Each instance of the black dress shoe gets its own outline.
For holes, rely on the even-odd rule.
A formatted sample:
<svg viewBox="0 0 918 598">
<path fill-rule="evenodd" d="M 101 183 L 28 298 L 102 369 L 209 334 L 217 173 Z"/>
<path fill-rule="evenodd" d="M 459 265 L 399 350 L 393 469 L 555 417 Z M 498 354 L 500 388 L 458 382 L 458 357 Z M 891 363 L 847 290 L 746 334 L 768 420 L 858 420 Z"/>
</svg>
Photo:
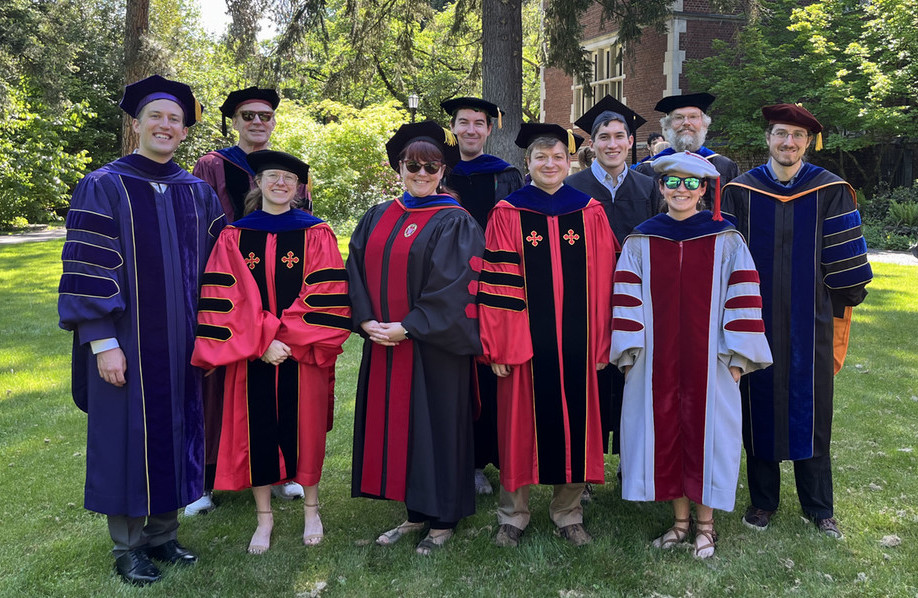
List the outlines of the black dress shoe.
<svg viewBox="0 0 918 598">
<path fill-rule="evenodd" d="M 154 559 L 172 564 L 191 565 L 197 562 L 197 556 L 173 539 L 168 541 L 161 545 L 147 548 L 147 554 Z"/>
<path fill-rule="evenodd" d="M 161 571 L 151 562 L 144 549 L 138 548 L 129 551 L 116 559 L 115 564 L 116 571 L 126 583 L 137 585 L 143 585 L 155 582 L 161 580 Z"/>
</svg>

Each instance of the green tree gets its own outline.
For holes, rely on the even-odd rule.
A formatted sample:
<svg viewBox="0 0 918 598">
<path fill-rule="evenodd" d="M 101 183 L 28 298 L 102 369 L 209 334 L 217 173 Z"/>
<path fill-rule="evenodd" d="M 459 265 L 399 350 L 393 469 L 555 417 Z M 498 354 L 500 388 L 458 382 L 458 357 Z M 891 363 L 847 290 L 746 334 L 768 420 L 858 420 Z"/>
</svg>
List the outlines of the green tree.
<svg viewBox="0 0 918 598">
<path fill-rule="evenodd" d="M 693 88 L 706 89 L 718 97 L 713 109 L 718 140 L 727 144 L 733 154 L 746 152 L 763 153 L 763 129 L 760 110 L 763 105 L 787 101 L 782 98 L 800 98 L 807 85 L 806 76 L 789 76 L 792 70 L 782 65 L 782 60 L 795 61 L 802 53 L 802 48 L 796 42 L 796 35 L 789 30 L 790 16 L 799 3 L 795 0 L 767 0 L 762 3 L 762 17 L 747 24 L 733 40 L 715 40 L 712 45 L 713 52 L 710 58 L 686 62 L 687 74 Z"/>
<path fill-rule="evenodd" d="M 717 94 L 716 125 L 732 155 L 764 155 L 763 125 L 760 107 L 771 103 L 800 102 L 823 122 L 825 151 L 811 154 L 814 161 L 824 163 L 844 177 L 854 176 L 873 185 L 880 178 L 881 150 L 867 154 L 858 151 L 897 138 L 914 138 L 918 133 L 918 124 L 911 114 L 918 100 L 918 70 L 913 59 L 918 51 L 918 30 L 914 26 L 918 0 L 885 0 L 865 4 L 856 0 L 826 0 L 802 6 L 795 0 L 771 0 L 761 2 L 761 18 L 751 21 L 735 40 L 715 42 L 715 55 L 686 65 L 691 84 Z"/>
<path fill-rule="evenodd" d="M 329 100 L 307 105 L 287 101 L 278 109 L 278 119 L 284 126 L 278 126 L 272 138 L 272 147 L 293 154 L 310 163 L 310 176 L 313 182 L 313 199 L 317 215 L 332 222 L 338 232 L 352 230 L 357 220 L 372 205 L 402 195 L 396 172 L 388 164 L 384 147 L 386 142 L 397 128 L 407 120 L 407 115 L 396 100 L 359 109 Z"/>
<path fill-rule="evenodd" d="M 88 6 L 73 0 L 10 0 L 0 4 L 0 120 L 5 124 L 0 129 L 0 217 L 0 223 L 44 222 L 58 217 L 55 211 L 89 165 L 88 149 L 94 154 L 99 147 L 117 153 L 116 140 L 117 125 L 111 127 L 106 119 L 119 117 L 110 92 L 120 86 L 120 48 L 116 31 L 120 31 L 122 15 L 115 0 L 100 0 Z"/>
<path fill-rule="evenodd" d="M 80 131 L 92 115 L 86 101 L 59 108 L 53 116 L 40 111 L 46 107 L 37 94 L 30 97 L 26 91 L 36 91 L 23 81 L 8 91 L 2 117 L 4 122 L 3 132 L 0 136 L 0 226 L 23 226 L 30 222 L 47 222 L 57 217 L 56 211 L 67 206 L 71 187 L 81 178 L 90 159 L 86 150 L 72 152 L 67 149 L 70 144 L 69 136 Z"/>
<path fill-rule="evenodd" d="M 279 23 L 282 33 L 276 42 L 273 64 L 277 76 L 301 98 L 316 100 L 327 98 L 361 107 L 394 99 L 406 105 L 409 94 L 417 93 L 421 100 L 418 113 L 422 117 L 442 117 L 438 102 L 454 95 L 480 92 L 480 16 L 476 13 L 466 14 L 460 27 L 454 27 L 456 4 L 448 4 L 440 11 L 429 3 L 400 0 L 356 2 L 352 0 L 330 0 L 319 19 L 307 11 L 293 11 L 291 21 Z"/>
<path fill-rule="evenodd" d="M 199 23 L 199 10 L 195 0 L 151 0 L 151 27 L 147 43 L 150 48 L 147 76 L 155 73 L 180 80 L 189 85 L 204 109 L 201 121 L 189 129 L 189 135 L 180 145 L 175 156 L 176 162 L 190 170 L 197 159 L 209 151 L 232 144 L 232 137 L 222 137 L 220 107 L 229 91 L 255 84 L 264 86 L 275 85 L 274 81 L 253 81 L 246 78 L 245 65 L 236 63 L 231 47 L 211 38 Z"/>
</svg>

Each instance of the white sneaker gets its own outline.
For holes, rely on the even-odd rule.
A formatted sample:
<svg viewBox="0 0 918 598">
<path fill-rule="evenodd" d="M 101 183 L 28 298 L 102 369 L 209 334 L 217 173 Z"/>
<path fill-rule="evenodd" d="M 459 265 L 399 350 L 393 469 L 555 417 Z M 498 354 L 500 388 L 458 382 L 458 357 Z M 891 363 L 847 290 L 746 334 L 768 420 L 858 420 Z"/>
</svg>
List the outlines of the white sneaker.
<svg viewBox="0 0 918 598">
<path fill-rule="evenodd" d="M 271 486 L 272 495 L 277 498 L 285 500 L 291 500 L 299 498 L 304 498 L 304 491 L 301 485 L 293 481 L 289 481 L 283 484 Z"/>
<path fill-rule="evenodd" d="M 205 514 L 215 509 L 215 504 L 212 497 L 212 491 L 206 491 L 199 499 L 188 505 L 184 509 L 184 515 L 188 517 L 200 514 Z"/>
<path fill-rule="evenodd" d="M 482 469 L 476 469 L 474 481 L 475 483 L 475 489 L 477 494 L 492 494 L 493 489 L 488 479 L 485 475 Z"/>
</svg>

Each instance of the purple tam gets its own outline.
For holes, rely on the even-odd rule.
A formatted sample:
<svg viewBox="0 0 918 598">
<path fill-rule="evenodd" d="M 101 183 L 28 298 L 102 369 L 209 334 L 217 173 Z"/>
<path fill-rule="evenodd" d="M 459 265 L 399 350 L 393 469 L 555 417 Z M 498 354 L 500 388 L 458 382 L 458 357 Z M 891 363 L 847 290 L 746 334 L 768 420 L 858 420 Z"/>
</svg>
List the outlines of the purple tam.
<svg viewBox="0 0 918 598">
<path fill-rule="evenodd" d="M 192 126 L 200 119 L 204 108 L 195 98 L 190 87 L 186 84 L 164 78 L 158 75 L 154 75 L 126 86 L 123 96 L 119 104 L 122 109 L 132 117 L 137 118 L 144 106 L 158 99 L 167 99 L 178 104 L 183 110 L 185 126 Z"/>
</svg>

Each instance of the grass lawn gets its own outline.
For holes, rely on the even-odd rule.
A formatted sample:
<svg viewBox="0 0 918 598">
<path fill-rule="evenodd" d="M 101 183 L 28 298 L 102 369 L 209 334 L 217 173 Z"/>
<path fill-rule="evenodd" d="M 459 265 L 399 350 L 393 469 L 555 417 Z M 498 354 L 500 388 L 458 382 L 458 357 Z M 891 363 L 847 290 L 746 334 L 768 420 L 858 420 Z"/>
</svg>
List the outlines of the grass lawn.
<svg viewBox="0 0 918 598">
<path fill-rule="evenodd" d="M 549 489 L 533 491 L 533 519 L 519 549 L 499 549 L 490 542 L 495 530 L 495 496 L 479 497 L 477 514 L 462 522 L 447 548 L 428 558 L 415 555 L 413 537 L 386 549 L 371 540 L 404 518 L 401 504 L 350 498 L 351 427 L 360 342 L 352 336 L 339 363 L 335 430 L 330 434 L 320 501 L 327 537 L 317 549 L 302 547 L 302 502 L 276 503 L 273 547 L 262 557 L 244 553 L 255 523 L 251 493 L 217 493 L 218 509 L 210 515 L 182 520 L 180 540 L 200 555 L 199 565 L 185 570 L 167 569 L 164 581 L 143 589 L 125 586 L 113 574 L 105 518 L 82 509 L 86 418 L 71 402 L 69 391 L 70 335 L 56 328 L 56 290 L 62 241 L 0 246 L 0 596 L 166 596 L 170 597 L 377 596 L 632 596 L 676 597 L 733 596 L 918 596 L 918 320 L 918 267 L 877 264 L 866 303 L 856 310 L 847 367 L 837 377 L 833 454 L 837 514 L 847 538 L 841 541 L 828 540 L 802 519 L 788 463 L 783 470 L 782 508 L 767 533 L 753 533 L 739 522 L 748 494 L 740 487 L 736 513 L 715 513 L 720 538 L 715 559 L 696 562 L 688 550 L 656 551 L 648 543 L 671 523 L 669 504 L 623 502 L 614 476 L 616 457 L 607 464 L 607 483 L 586 508 L 586 524 L 596 541 L 578 550 L 553 535 L 547 512 Z"/>
</svg>

